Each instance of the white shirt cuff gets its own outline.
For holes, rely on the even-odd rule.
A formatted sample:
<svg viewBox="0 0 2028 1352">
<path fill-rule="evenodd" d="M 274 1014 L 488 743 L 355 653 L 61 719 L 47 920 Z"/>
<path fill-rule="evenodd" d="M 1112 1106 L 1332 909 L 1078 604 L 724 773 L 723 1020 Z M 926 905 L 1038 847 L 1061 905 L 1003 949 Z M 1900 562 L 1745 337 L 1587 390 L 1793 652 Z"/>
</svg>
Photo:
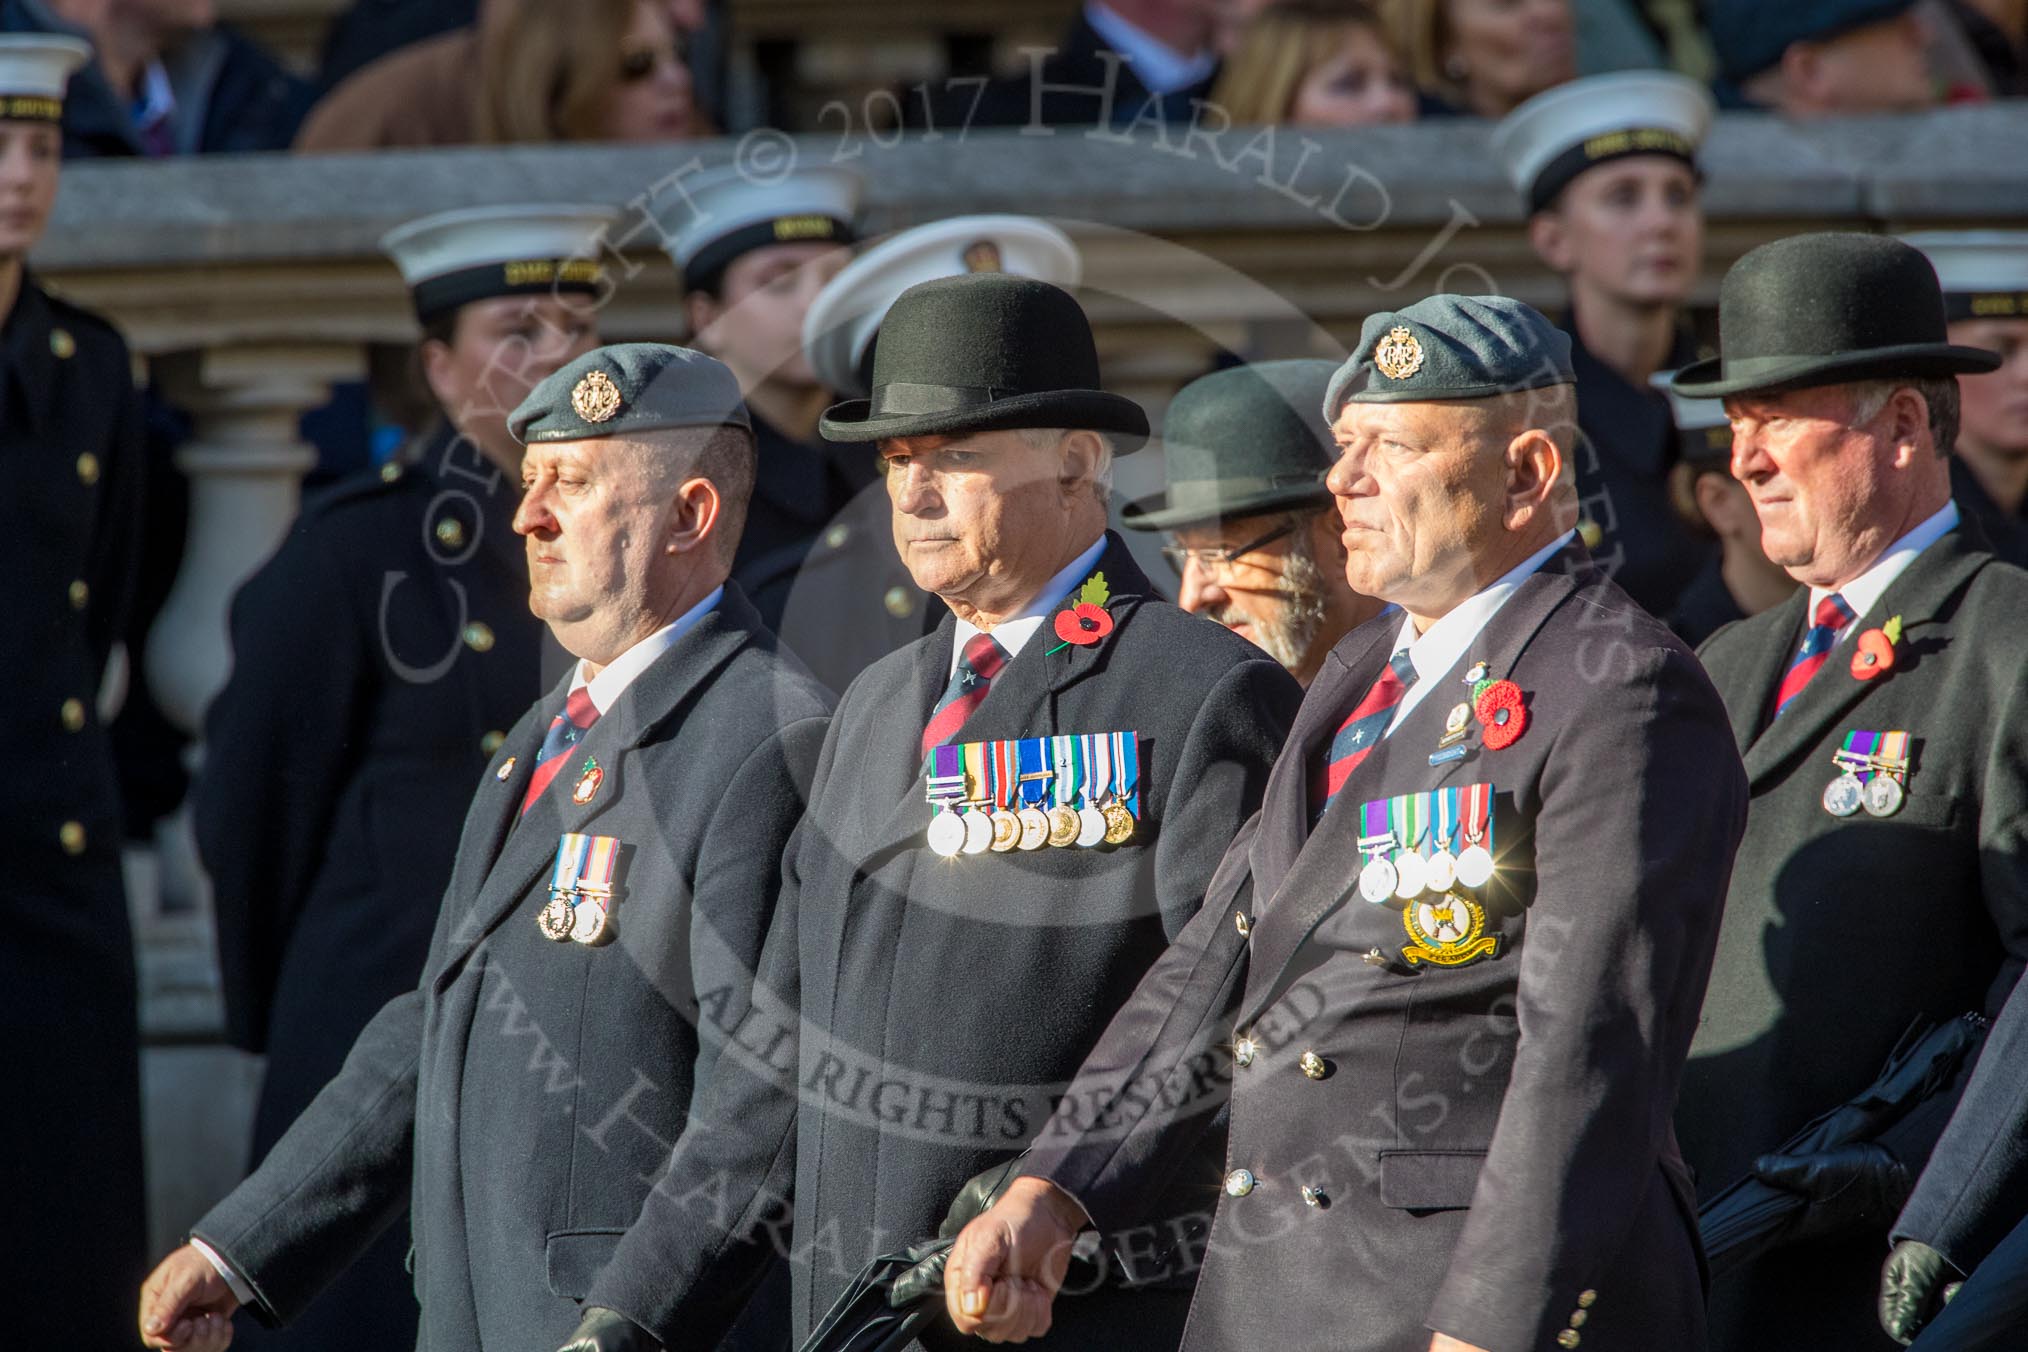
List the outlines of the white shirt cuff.
<svg viewBox="0 0 2028 1352">
<path fill-rule="evenodd" d="M 243 1306 L 252 1305 L 257 1297 L 250 1284 L 228 1264 L 220 1254 L 201 1238 L 192 1235 L 189 1242 L 211 1265 L 226 1283 L 237 1301 Z"/>
</svg>

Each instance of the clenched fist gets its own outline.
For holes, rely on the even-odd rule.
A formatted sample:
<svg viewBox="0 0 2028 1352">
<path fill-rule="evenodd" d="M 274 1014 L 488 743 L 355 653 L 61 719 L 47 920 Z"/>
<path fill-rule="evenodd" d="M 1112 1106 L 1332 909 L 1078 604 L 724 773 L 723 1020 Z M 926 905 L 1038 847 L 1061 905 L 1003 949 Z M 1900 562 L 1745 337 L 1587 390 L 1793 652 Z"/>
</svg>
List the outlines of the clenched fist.
<svg viewBox="0 0 2028 1352">
<path fill-rule="evenodd" d="M 1020 1342 L 1049 1332 L 1053 1302 L 1066 1277 L 1073 1244 L 1087 1220 L 1077 1202 L 1052 1184 L 1025 1176 L 1014 1180 L 992 1206 L 964 1227 L 953 1247 L 944 1273 L 947 1308 L 957 1330 L 993 1342 Z"/>
<path fill-rule="evenodd" d="M 222 1352 L 232 1341 L 231 1316 L 240 1304 L 211 1262 L 192 1245 L 186 1244 L 169 1254 L 143 1283 L 139 1308 L 140 1335 L 144 1346 L 174 1352 Z"/>
</svg>

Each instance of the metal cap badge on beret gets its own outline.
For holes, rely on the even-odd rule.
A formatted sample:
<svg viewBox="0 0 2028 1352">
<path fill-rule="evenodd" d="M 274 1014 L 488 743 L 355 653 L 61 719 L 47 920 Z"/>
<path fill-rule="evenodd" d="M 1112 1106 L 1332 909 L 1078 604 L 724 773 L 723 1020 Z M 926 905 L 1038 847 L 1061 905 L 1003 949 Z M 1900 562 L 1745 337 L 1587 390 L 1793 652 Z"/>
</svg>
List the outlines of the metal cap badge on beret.
<svg viewBox="0 0 2028 1352">
<path fill-rule="evenodd" d="M 0 35 L 0 120 L 60 123 L 69 78 L 92 59 L 92 46 L 78 37 L 54 34 L 19 33 Z"/>
<path fill-rule="evenodd" d="M 1913 7 L 1917 0 L 1703 0 L 1703 19 L 1725 79 L 1738 83 L 1776 64 L 1790 45 L 1798 41 L 1824 41 L 1851 30 L 1894 17 Z"/>
<path fill-rule="evenodd" d="M 894 301 L 911 286 L 927 280 L 973 272 L 999 272 L 1038 279 L 1072 291 L 1082 278 L 1082 256 L 1065 231 L 1040 218 L 1006 214 L 979 214 L 934 221 L 899 232 L 864 251 L 827 283 L 810 305 L 803 327 L 803 347 L 822 385 L 844 396 L 864 396 L 870 392 L 869 362 L 876 334 Z"/>
<path fill-rule="evenodd" d="M 1368 315 L 1353 353 L 1332 378 L 1322 405 L 1325 419 L 1333 423 L 1346 402 L 1379 403 L 1478 399 L 1575 382 L 1569 337 L 1533 307 L 1506 297 L 1438 294 L 1394 312 Z"/>
<path fill-rule="evenodd" d="M 836 403 L 820 419 L 820 432 L 835 443 L 871 442 L 886 438 L 1028 428 L 1085 429 L 1113 434 L 1117 454 L 1137 450 L 1149 432 L 1145 411 L 1131 399 L 1100 389 L 1099 362 L 1088 318 L 1071 294 L 1044 282 L 997 273 L 973 273 L 923 282 L 905 291 L 891 307 L 875 348 L 871 398 Z"/>
<path fill-rule="evenodd" d="M 1823 385 L 1876 378 L 1937 376 L 1993 370 L 2001 361 L 1994 352 L 1948 343 L 1943 297 L 1935 271 L 1919 250 L 1890 237 L 1850 232 L 1819 232 L 1786 237 L 1750 250 L 1729 269 L 1721 285 L 1719 315 L 1720 357 L 1691 364 L 1678 373 L 1672 388 L 1691 397 L 1718 398 L 1755 391 Z"/>
<path fill-rule="evenodd" d="M 1715 101 L 1704 85 L 1678 73 L 1658 71 L 1622 71 L 1577 79 L 1537 94 L 1510 112 L 1492 131 L 1491 148 L 1517 190 L 1527 198 L 1531 212 L 1543 209 L 1576 177 L 1592 167 L 1633 155 L 1660 154 L 1692 165 L 1715 115 Z"/>
<path fill-rule="evenodd" d="M 1903 242 L 1922 251 L 1935 269 L 1943 292 L 1947 319 L 1952 322 L 1975 319 L 2028 318 L 2028 231 L 2014 230 L 1925 231 L 1900 237 Z"/>
<path fill-rule="evenodd" d="M 726 365 L 704 353 L 670 344 L 633 343 L 604 346 L 577 358 L 537 384 L 508 418 L 509 431 L 524 444 L 583 440 L 676 428 L 730 426 L 752 430 L 736 377 Z"/>
<path fill-rule="evenodd" d="M 1318 412 L 1338 363 L 1323 359 L 1296 359 L 1247 364 L 1207 374 L 1185 385 L 1171 401 L 1164 416 L 1161 440 L 1168 491 L 1128 504 L 1121 512 L 1121 524 L 1135 530 L 1163 530 L 1190 524 L 1323 505 L 1332 499 L 1323 481 L 1336 457 L 1335 441 Z"/>
</svg>

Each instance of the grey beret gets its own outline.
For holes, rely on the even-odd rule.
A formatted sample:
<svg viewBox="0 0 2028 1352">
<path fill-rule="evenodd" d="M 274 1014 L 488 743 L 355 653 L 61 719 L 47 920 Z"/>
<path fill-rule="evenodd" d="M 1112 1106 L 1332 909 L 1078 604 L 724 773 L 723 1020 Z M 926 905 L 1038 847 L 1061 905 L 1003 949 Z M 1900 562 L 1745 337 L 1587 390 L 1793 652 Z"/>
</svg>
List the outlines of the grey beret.
<svg viewBox="0 0 2028 1352">
<path fill-rule="evenodd" d="M 1372 314 L 1364 322 L 1358 344 L 1327 386 L 1323 411 L 1327 422 L 1334 421 L 1346 402 L 1379 403 L 1476 399 L 1575 382 L 1569 337 L 1533 307 L 1507 298 L 1438 294 L 1396 311 Z"/>
<path fill-rule="evenodd" d="M 508 418 L 509 433 L 524 444 L 592 439 L 673 428 L 731 426 L 752 430 L 736 377 L 723 363 L 701 352 L 667 344 L 635 343 L 600 347 L 572 361 L 536 385 Z"/>
</svg>

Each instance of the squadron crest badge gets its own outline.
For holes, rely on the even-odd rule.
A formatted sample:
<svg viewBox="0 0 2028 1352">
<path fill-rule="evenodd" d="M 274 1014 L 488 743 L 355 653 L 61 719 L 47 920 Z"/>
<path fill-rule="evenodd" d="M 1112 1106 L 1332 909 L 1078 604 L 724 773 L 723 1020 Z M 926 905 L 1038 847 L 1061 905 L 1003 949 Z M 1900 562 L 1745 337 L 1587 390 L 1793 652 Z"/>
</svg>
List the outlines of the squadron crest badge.
<svg viewBox="0 0 2028 1352">
<path fill-rule="evenodd" d="M 602 372 L 594 370 L 582 377 L 573 389 L 571 398 L 574 411 L 587 423 L 598 424 L 609 420 L 620 411 L 622 402 L 620 391 L 610 378 Z"/>
<path fill-rule="evenodd" d="M 1384 376 L 1396 380 L 1405 379 L 1415 374 L 1423 364 L 1424 352 L 1414 333 L 1407 326 L 1396 326 L 1375 345 L 1373 356 L 1374 365 Z"/>
</svg>

